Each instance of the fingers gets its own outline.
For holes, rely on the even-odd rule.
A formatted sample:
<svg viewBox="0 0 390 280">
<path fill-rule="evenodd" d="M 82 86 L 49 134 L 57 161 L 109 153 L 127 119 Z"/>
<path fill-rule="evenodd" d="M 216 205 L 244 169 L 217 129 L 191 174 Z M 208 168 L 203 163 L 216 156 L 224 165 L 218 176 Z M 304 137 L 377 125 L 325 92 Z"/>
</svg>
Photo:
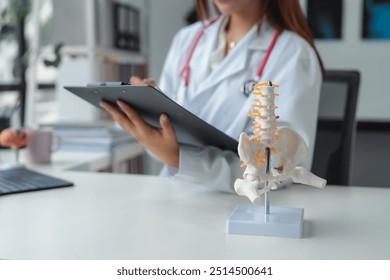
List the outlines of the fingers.
<svg viewBox="0 0 390 280">
<path fill-rule="evenodd" d="M 160 123 L 162 130 L 163 135 L 166 137 L 175 138 L 176 140 L 176 136 L 174 128 L 171 124 L 167 115 L 165 114 L 161 114 L 160 119 Z"/>
<path fill-rule="evenodd" d="M 24 146 L 27 145 L 30 139 L 30 137 L 26 129 L 20 129 L 17 133 L 17 135 L 20 141 L 20 146 Z"/>
<path fill-rule="evenodd" d="M 102 99 L 99 103 L 100 106 L 102 107 L 109 113 L 113 116 L 119 113 L 119 112 L 115 106 L 114 106 L 110 103 L 107 102 L 103 100 Z"/>
<path fill-rule="evenodd" d="M 136 139 L 140 142 L 143 143 L 150 138 L 150 134 L 153 133 L 152 127 L 144 121 L 142 117 L 130 106 L 126 103 L 118 99 L 117 103 L 121 110 L 119 110 L 112 105 L 106 102 L 101 102 L 101 105 L 109 112 L 116 122 Z"/>
<path fill-rule="evenodd" d="M 156 82 L 152 79 L 144 79 L 143 81 L 146 85 L 153 86 L 153 87 L 156 86 Z"/>
<path fill-rule="evenodd" d="M 23 128 L 19 130 L 19 136 L 21 139 L 25 139 L 28 138 L 28 133 L 26 129 Z"/>
<path fill-rule="evenodd" d="M 142 117 L 131 107 L 126 103 L 120 100 L 118 100 L 117 103 L 124 113 L 131 121 L 135 126 L 144 127 L 146 124 Z"/>
<path fill-rule="evenodd" d="M 143 119 L 133 108 L 122 101 L 118 99 L 117 103 L 120 109 L 107 102 L 101 101 L 100 105 L 109 112 L 116 122 L 117 122 L 141 144 L 157 156 L 160 160 L 166 164 L 177 168 L 179 164 L 179 145 L 176 139 L 175 131 L 166 114 L 162 114 L 160 117 L 160 122 L 161 128 L 155 127 L 150 125 L 146 122 Z"/>
<path fill-rule="evenodd" d="M 143 84 L 142 81 L 142 79 L 140 77 L 136 76 L 132 76 L 129 81 L 131 85 L 138 85 Z"/>
<path fill-rule="evenodd" d="M 99 104 L 112 116 L 114 120 L 120 124 L 123 128 L 131 130 L 132 134 L 141 128 L 142 129 L 149 126 L 136 111 L 123 101 L 119 100 L 118 99 L 117 103 L 121 110 L 119 110 L 111 104 L 105 101 L 101 101 Z"/>
<path fill-rule="evenodd" d="M 152 79 L 146 79 L 148 78 L 141 79 L 140 77 L 136 76 L 132 76 L 129 81 L 131 85 L 146 85 L 155 86 L 156 84 L 156 82 Z"/>
<path fill-rule="evenodd" d="M 124 129 L 129 130 L 130 134 L 134 129 L 134 125 L 131 120 L 132 119 L 129 119 L 125 113 L 120 111 L 116 107 L 109 103 L 105 101 L 100 101 L 99 105 L 103 107 L 112 117 L 118 124 L 124 128 Z"/>
<path fill-rule="evenodd" d="M 0 139 L 0 143 L 4 146 L 11 147 L 23 147 L 23 146 L 27 145 L 28 141 L 27 134 L 25 130 L 17 130 L 9 128 L 4 130 L 1 133 Z"/>
</svg>

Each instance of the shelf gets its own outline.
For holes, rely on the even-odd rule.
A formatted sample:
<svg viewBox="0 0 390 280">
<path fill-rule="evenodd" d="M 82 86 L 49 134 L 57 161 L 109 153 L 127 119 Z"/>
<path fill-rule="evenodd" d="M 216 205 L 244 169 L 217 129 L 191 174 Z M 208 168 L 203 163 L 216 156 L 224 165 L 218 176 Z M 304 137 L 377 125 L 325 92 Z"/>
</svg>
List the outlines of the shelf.
<svg viewBox="0 0 390 280">
<path fill-rule="evenodd" d="M 118 49 L 111 48 L 97 47 L 93 50 L 92 50 L 86 46 L 65 46 L 62 51 L 64 55 L 72 56 L 77 57 L 83 56 L 87 57 L 95 50 L 96 56 L 115 63 L 122 64 L 132 63 L 133 64 L 145 64 L 146 60 L 145 56 L 139 53 L 131 51 L 127 51 Z"/>
</svg>

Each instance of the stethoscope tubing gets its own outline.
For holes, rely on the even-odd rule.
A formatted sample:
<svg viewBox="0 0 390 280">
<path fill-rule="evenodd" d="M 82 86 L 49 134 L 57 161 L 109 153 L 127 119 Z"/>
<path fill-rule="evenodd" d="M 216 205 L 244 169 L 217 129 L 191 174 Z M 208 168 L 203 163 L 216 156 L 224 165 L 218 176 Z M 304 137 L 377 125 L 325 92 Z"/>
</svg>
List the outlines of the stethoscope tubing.
<svg viewBox="0 0 390 280">
<path fill-rule="evenodd" d="M 197 35 L 191 48 L 188 56 L 185 62 L 185 64 L 181 72 L 180 71 L 180 76 L 184 78 L 185 87 L 188 87 L 190 79 L 191 70 L 190 67 L 190 63 L 197 46 L 198 45 L 206 30 L 209 27 L 219 19 L 219 15 L 205 24 L 202 29 Z M 254 83 L 258 82 L 262 75 L 265 67 L 267 63 L 277 41 L 280 33 L 276 31 L 271 42 L 269 46 L 266 54 L 263 60 L 258 69 L 257 74 L 254 80 L 249 80 L 244 83 L 243 91 L 245 95 L 249 95 L 246 90 L 248 88 L 246 87 L 247 83 Z"/>
<path fill-rule="evenodd" d="M 190 64 L 191 60 L 196 48 L 204 34 L 207 28 L 216 22 L 219 18 L 219 16 L 211 20 L 203 26 L 202 30 L 198 33 L 192 46 L 191 47 L 189 54 L 187 58 L 184 66 L 181 72 L 180 71 L 180 76 L 184 78 L 186 88 L 187 86 L 188 88 L 190 77 L 190 71 L 191 73 Z"/>
</svg>

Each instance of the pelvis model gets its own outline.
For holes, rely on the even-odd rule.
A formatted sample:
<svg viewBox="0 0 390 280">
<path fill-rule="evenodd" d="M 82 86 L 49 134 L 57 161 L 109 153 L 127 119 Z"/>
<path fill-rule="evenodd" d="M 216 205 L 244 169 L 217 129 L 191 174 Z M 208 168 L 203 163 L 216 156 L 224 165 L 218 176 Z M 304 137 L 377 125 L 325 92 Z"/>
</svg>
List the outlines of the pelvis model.
<svg viewBox="0 0 390 280">
<path fill-rule="evenodd" d="M 298 165 L 303 155 L 307 153 L 308 149 L 302 137 L 295 131 L 288 127 L 277 127 L 277 117 L 275 113 L 276 106 L 274 100 L 278 95 L 275 91 L 279 86 L 270 82 L 261 83 L 254 85 L 254 104 L 252 104 L 252 112 L 248 115 L 254 118 L 253 136 L 249 137 L 246 133 L 241 133 L 238 148 L 238 152 L 241 160 L 246 168 L 243 175 L 243 179 L 236 179 L 234 187 L 236 192 L 240 195 L 248 197 L 253 204 L 258 204 L 261 200 L 260 196 L 274 188 L 283 181 L 291 177 L 294 182 L 321 188 L 324 188 L 327 181 L 319 177 L 302 167 Z M 273 159 L 277 162 L 271 166 L 271 154 Z"/>
</svg>

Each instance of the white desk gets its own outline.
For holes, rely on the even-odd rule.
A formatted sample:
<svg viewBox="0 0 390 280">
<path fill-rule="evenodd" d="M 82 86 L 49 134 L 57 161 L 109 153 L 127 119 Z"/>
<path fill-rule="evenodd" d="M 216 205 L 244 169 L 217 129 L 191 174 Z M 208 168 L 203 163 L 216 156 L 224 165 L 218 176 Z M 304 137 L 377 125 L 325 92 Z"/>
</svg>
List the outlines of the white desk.
<svg viewBox="0 0 390 280">
<path fill-rule="evenodd" d="M 52 152 L 52 163 L 48 164 L 30 164 L 25 162 L 24 158 L 25 158 L 24 154 L 27 150 L 20 150 L 20 161 L 27 166 L 36 170 L 39 171 L 48 173 L 67 170 L 72 171 L 96 171 L 110 167 L 113 165 L 141 155 L 144 153 L 144 148 L 136 142 L 130 142 L 122 145 L 119 145 L 113 148 L 112 153 L 105 151 L 100 152 L 62 151 Z M 0 150 L 0 163 L 9 163 L 15 162 L 15 155 L 13 150 Z"/>
<path fill-rule="evenodd" d="M 246 199 L 234 195 L 215 192 L 198 187 L 149 176 L 88 173 L 80 172 L 57 172 L 53 174 L 74 181 L 75 187 L 19 194 L 0 197 L 0 258 L 7 259 L 390 259 L 390 189 L 355 187 L 333 187 L 329 186 L 322 190 L 301 186 L 294 186 L 271 193 L 271 205 L 295 207 L 303 207 L 305 211 L 304 238 L 298 239 L 229 235 L 225 235 L 225 222 L 237 203 L 248 203 Z"/>
</svg>

